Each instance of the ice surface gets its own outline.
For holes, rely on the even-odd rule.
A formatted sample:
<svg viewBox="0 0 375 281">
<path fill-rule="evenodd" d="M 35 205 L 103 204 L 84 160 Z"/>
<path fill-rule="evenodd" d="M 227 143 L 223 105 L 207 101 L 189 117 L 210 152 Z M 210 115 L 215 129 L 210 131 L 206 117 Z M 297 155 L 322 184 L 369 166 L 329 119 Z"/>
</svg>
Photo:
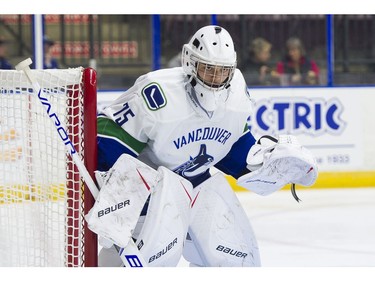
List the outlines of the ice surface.
<svg viewBox="0 0 375 281">
<path fill-rule="evenodd" d="M 297 189 L 297 194 L 303 202 L 297 203 L 288 190 L 282 190 L 267 196 L 263 197 L 251 192 L 238 192 L 238 197 L 248 215 L 258 240 L 263 267 L 375 267 L 375 188 L 349 188 L 311 189 L 302 187 Z M 182 259 L 178 266 L 188 266 L 187 262 Z"/>
</svg>

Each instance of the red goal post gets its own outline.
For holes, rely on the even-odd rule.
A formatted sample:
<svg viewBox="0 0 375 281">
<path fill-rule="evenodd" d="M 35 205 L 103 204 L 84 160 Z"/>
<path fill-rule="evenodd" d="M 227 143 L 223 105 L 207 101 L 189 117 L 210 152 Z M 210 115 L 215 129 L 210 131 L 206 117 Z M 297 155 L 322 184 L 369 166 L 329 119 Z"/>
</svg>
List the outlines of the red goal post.
<svg viewBox="0 0 375 281">
<path fill-rule="evenodd" d="M 84 216 L 92 207 L 94 200 L 90 192 L 83 182 L 71 158 L 67 153 L 50 119 L 24 74 L 20 71 L 12 70 L 0 70 L 0 266 L 97 266 L 97 237 L 86 227 Z M 32 70 L 44 92 L 55 109 L 82 161 L 93 178 L 97 163 L 96 132 L 96 114 L 97 98 L 96 72 L 92 68 L 80 68 L 49 70 Z"/>
</svg>

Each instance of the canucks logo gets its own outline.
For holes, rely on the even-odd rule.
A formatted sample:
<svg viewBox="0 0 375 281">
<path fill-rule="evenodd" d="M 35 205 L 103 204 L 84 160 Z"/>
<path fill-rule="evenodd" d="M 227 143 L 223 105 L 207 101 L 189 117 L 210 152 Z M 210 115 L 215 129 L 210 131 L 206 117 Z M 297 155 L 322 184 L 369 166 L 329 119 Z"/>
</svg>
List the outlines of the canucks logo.
<svg viewBox="0 0 375 281">
<path fill-rule="evenodd" d="M 205 144 L 200 145 L 200 150 L 197 156 L 184 163 L 175 169 L 174 170 L 176 173 L 184 177 L 190 177 L 198 174 L 206 170 L 208 165 L 213 162 L 214 158 L 214 157 L 208 154 L 207 153 L 207 149 Z M 204 170 L 200 170 L 201 167 L 204 167 Z"/>
<path fill-rule="evenodd" d="M 142 95 L 149 109 L 154 111 L 159 109 L 165 106 L 167 102 L 164 94 L 161 87 L 157 83 L 153 82 L 144 87 L 142 91 Z"/>
</svg>

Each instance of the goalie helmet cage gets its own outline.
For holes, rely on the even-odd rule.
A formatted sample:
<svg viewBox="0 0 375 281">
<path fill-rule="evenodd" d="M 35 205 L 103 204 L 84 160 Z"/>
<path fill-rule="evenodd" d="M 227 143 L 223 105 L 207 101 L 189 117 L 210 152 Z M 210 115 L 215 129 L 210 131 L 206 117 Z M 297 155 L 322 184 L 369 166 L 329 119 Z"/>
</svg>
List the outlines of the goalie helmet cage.
<svg viewBox="0 0 375 281">
<path fill-rule="evenodd" d="M 66 266 L 70 267 L 87 266 L 97 266 L 97 236 L 86 228 L 84 216 L 93 205 L 94 200 L 88 188 L 84 185 L 79 173 L 66 149 L 56 128 L 48 114 L 48 102 L 52 105 L 86 167 L 93 179 L 97 162 L 96 133 L 96 73 L 94 69 L 80 67 L 71 69 L 32 70 L 48 99 L 47 103 L 42 105 L 23 72 L 14 70 L 0 70 L 0 266 Z"/>
</svg>

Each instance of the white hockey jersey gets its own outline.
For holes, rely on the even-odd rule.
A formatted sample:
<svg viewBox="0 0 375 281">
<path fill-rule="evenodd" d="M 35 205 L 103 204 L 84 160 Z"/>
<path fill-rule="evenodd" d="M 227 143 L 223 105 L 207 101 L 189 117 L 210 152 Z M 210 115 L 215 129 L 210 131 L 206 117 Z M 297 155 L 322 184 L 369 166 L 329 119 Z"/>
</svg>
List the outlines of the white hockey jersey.
<svg viewBox="0 0 375 281">
<path fill-rule="evenodd" d="M 99 170 L 107 170 L 121 153 L 129 153 L 153 167 L 164 166 L 187 178 L 194 177 L 203 173 L 223 159 L 240 138 L 249 133 L 247 125 L 247 121 L 252 112 L 252 105 L 242 73 L 237 69 L 231 83 L 228 98 L 225 104 L 217 109 L 210 118 L 196 103 L 189 92 L 191 88 L 186 86 L 187 81 L 186 75 L 181 67 L 154 71 L 142 76 L 136 81 L 134 85 L 100 113 L 98 119 Z M 253 140 L 245 142 L 241 158 L 245 159 Z M 100 164 L 106 161 L 107 166 Z"/>
</svg>

